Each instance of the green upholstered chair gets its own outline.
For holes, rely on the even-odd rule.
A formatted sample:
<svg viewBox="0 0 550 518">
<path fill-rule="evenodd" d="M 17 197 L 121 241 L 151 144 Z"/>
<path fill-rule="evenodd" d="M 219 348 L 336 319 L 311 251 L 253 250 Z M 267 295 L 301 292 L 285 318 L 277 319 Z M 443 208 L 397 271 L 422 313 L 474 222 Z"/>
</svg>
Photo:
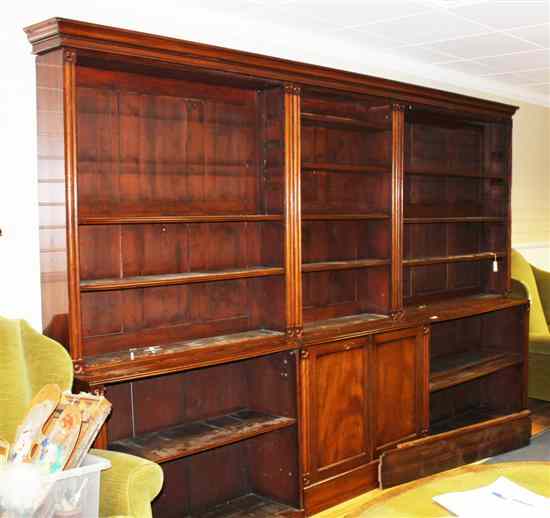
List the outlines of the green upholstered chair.
<svg viewBox="0 0 550 518">
<path fill-rule="evenodd" d="M 23 417 L 32 398 L 43 385 L 56 382 L 63 390 L 71 388 L 73 380 L 72 362 L 66 350 L 59 344 L 35 331 L 29 324 L 22 320 L 11 320 L 0 317 L 0 437 L 12 442 L 14 438 L 16 427 Z M 162 487 L 163 473 L 161 467 L 147 460 L 117 452 L 92 450 L 93 454 L 108 459 L 113 467 L 102 472 L 101 479 L 100 506 L 100 517 L 112 516 L 142 518 L 152 517 L 151 502 L 157 495 Z"/>
<path fill-rule="evenodd" d="M 512 254 L 512 278 L 522 285 L 531 303 L 529 323 L 529 349 L 528 368 L 529 374 L 528 395 L 532 398 L 550 401 L 550 332 L 549 328 L 550 316 L 550 272 L 541 270 L 533 266 L 518 252 L 513 249 Z"/>
</svg>

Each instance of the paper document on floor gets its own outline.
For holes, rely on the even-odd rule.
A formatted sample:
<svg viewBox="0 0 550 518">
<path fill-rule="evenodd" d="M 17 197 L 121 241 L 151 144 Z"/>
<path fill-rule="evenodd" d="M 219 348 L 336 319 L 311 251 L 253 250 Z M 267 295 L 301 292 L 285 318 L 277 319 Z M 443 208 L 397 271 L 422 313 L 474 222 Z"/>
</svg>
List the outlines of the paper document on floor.
<svg viewBox="0 0 550 518">
<path fill-rule="evenodd" d="M 434 501 L 453 514 L 462 518 L 471 518 L 485 516 L 494 516 L 510 518 L 517 518 L 546 517 L 550 516 L 550 499 L 532 492 L 504 477 L 500 477 L 490 485 L 467 491 L 448 493 L 432 497 Z"/>
</svg>

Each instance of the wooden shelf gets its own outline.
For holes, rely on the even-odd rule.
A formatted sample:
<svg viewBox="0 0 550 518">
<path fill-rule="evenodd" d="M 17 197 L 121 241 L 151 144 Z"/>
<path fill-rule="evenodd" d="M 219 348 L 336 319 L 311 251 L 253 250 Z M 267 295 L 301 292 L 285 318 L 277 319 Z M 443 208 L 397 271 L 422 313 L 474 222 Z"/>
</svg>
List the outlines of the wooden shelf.
<svg viewBox="0 0 550 518">
<path fill-rule="evenodd" d="M 381 131 L 391 131 L 391 126 L 388 124 L 379 124 L 356 118 L 323 114 L 319 114 L 306 112 L 302 112 L 301 117 L 302 123 L 307 124 L 325 125 L 336 126 L 358 130 Z"/>
<path fill-rule="evenodd" d="M 491 252 L 483 252 L 479 253 L 455 255 L 408 259 L 403 259 L 403 266 L 420 266 L 443 263 L 464 262 L 471 262 L 487 260 L 492 260 L 495 255 Z M 497 258 L 501 258 L 505 256 L 501 251 L 495 254 Z"/>
<path fill-rule="evenodd" d="M 302 272 L 313 272 L 328 271 L 343 270 L 372 267 L 383 266 L 387 265 L 391 262 L 387 259 L 368 259 L 364 260 L 331 261 L 308 263 L 302 264 Z"/>
<path fill-rule="evenodd" d="M 265 518 L 278 517 L 288 517 L 293 515 L 302 516 L 301 512 L 285 504 L 280 503 L 254 493 L 248 494 L 228 501 L 200 513 L 200 515 L 192 515 L 186 518 L 222 518 L 226 517 L 237 518 L 244 518 L 261 517 Z"/>
<path fill-rule="evenodd" d="M 472 295 L 455 297 L 450 298 L 446 296 L 434 299 L 428 302 L 423 302 L 419 304 L 412 304 L 405 307 L 404 318 L 410 321 L 415 321 L 425 325 L 430 323 L 456 319 L 482 314 L 518 306 L 526 304 L 524 300 L 505 296 L 501 294 L 487 293 L 477 293 Z M 437 319 L 432 318 L 437 315 Z"/>
<path fill-rule="evenodd" d="M 381 220 L 390 219 L 390 215 L 385 213 L 306 213 L 301 216 L 302 221 L 325 221 L 348 220 L 352 221 L 357 220 Z"/>
<path fill-rule="evenodd" d="M 205 214 L 201 215 L 111 215 L 95 216 L 83 215 L 79 216 L 79 224 L 83 225 L 136 224 L 167 223 L 194 223 L 227 222 L 259 222 L 280 221 L 284 221 L 284 216 L 277 214 L 212 214 L 210 215 Z"/>
<path fill-rule="evenodd" d="M 325 171 L 347 173 L 378 173 L 391 174 L 391 166 L 389 165 L 368 164 L 360 165 L 343 164 L 323 162 L 306 162 L 301 165 L 302 171 Z"/>
<path fill-rule="evenodd" d="M 418 175 L 422 175 L 443 177 L 448 176 L 461 177 L 474 178 L 496 180 L 506 181 L 506 178 L 502 176 L 492 175 L 475 171 L 463 171 L 443 170 L 445 169 L 437 170 L 415 169 L 410 168 L 405 168 L 405 174 L 407 175 L 411 174 Z"/>
<path fill-rule="evenodd" d="M 503 353 L 480 351 L 470 351 L 454 355 L 449 355 L 431 361 L 430 378 L 430 392 L 434 392 L 485 376 L 511 366 L 517 365 L 522 363 L 520 354 Z"/>
<path fill-rule="evenodd" d="M 134 276 L 123 278 L 111 278 L 92 280 L 85 280 L 80 282 L 80 288 L 82 292 L 103 291 L 119 289 L 126 289 L 165 286 L 205 282 L 221 281 L 226 280 L 271 276 L 284 274 L 284 267 L 250 267 L 224 270 L 209 272 L 190 272 L 169 274 L 155 275 Z"/>
<path fill-rule="evenodd" d="M 159 463 L 177 459 L 222 446 L 234 443 L 269 432 L 294 425 L 295 419 L 284 417 L 274 416 L 248 409 L 242 409 L 232 413 L 206 420 L 179 425 L 160 431 L 146 433 L 135 437 L 115 441 L 110 444 L 110 449 L 138 456 Z"/>
<path fill-rule="evenodd" d="M 455 217 L 404 217 L 404 224 L 415 223 L 505 223 L 506 219 L 502 217 L 484 216 L 459 216 Z"/>
<path fill-rule="evenodd" d="M 133 380 L 158 375 L 179 372 L 191 369 L 264 355 L 291 349 L 292 345 L 286 342 L 285 333 L 269 329 L 257 329 L 235 333 L 163 343 L 152 342 L 153 349 L 147 346 L 135 347 L 131 350 L 127 347 L 123 350 L 85 357 L 83 361 L 83 372 L 78 377 L 91 385 Z M 147 342 L 145 337 L 140 344 Z"/>
</svg>

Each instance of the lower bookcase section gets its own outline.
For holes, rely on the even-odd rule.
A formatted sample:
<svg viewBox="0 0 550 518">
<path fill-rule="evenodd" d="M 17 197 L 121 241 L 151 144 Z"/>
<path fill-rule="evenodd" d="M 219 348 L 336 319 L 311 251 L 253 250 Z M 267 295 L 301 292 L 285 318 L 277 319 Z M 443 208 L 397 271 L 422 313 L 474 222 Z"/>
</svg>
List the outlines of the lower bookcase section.
<svg viewBox="0 0 550 518">
<path fill-rule="evenodd" d="M 530 418 L 526 406 L 526 304 L 507 299 L 484 297 L 476 299 L 478 306 L 443 304 L 409 310 L 409 326 L 380 314 L 364 313 L 308 322 L 304 326 L 303 349 L 278 352 L 170 373 L 163 361 L 163 373 L 109 383 L 105 392 L 115 408 L 109 422 L 109 448 L 160 462 L 165 474 L 165 486 L 153 505 L 155 517 L 309 516 L 378 487 L 389 487 L 524 446 L 530 441 Z M 282 344 L 281 332 L 264 331 L 246 339 L 257 344 Z M 235 335 L 234 347 L 244 353 L 243 338 Z"/>
<path fill-rule="evenodd" d="M 165 485 L 160 495 L 153 504 L 154 515 L 162 518 L 199 517 L 255 516 L 262 517 L 300 515 L 299 476 L 297 457 L 297 435 L 295 427 L 279 430 L 236 443 L 164 463 Z"/>
<path fill-rule="evenodd" d="M 505 368 L 486 376 L 430 394 L 430 434 L 437 434 L 478 423 L 520 411 L 523 407 L 523 394 L 521 388 L 523 377 L 523 365 L 518 365 Z M 504 399 L 501 394 L 507 394 Z"/>
<path fill-rule="evenodd" d="M 111 449 L 143 457 L 161 464 L 165 475 L 165 486 L 153 505 L 154 515 L 163 518 L 187 516 L 291 516 L 301 509 L 296 390 L 296 371 L 297 355 L 291 351 L 277 353 L 229 363 L 113 384 L 106 387 L 106 395 L 113 403 L 113 411 L 108 424 L 109 445 Z"/>
<path fill-rule="evenodd" d="M 525 375 L 524 330 L 522 314 L 525 308 L 513 307 L 470 317 L 432 324 L 431 329 L 430 360 L 430 434 L 437 434 L 522 410 L 525 404 Z"/>
</svg>

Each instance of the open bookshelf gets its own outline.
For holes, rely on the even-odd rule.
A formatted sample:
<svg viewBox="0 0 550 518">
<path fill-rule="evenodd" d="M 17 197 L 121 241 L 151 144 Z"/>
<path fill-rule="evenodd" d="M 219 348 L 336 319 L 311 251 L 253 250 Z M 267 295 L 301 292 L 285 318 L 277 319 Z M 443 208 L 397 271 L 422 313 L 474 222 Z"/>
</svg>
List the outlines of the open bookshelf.
<svg viewBox="0 0 550 518">
<path fill-rule="evenodd" d="M 251 493 L 263 498 L 275 500 L 284 508 L 297 507 L 297 459 L 295 454 L 297 435 L 297 407 L 295 397 L 296 375 L 296 357 L 294 353 L 285 352 L 182 372 L 108 385 L 107 396 L 116 408 L 109 421 L 109 448 L 135 455 L 160 463 L 167 472 L 179 470 L 179 477 L 191 473 L 190 494 L 184 496 L 168 484 L 155 504 L 155 513 L 159 516 L 178 516 L 209 512 L 223 503 L 215 489 L 217 476 L 231 476 L 238 480 L 243 469 L 249 471 L 251 476 L 239 481 L 239 490 L 231 499 L 244 497 Z M 212 490 L 208 496 L 192 496 L 206 479 L 199 467 L 214 460 L 229 466 L 221 466 L 210 474 Z M 273 444 L 277 444 L 277 462 L 268 467 L 261 458 Z M 262 471 L 254 475 L 255 453 L 259 456 Z M 282 482 L 275 475 L 282 465 L 286 471 Z M 271 474 L 268 479 L 258 480 L 267 473 Z M 158 405 L 161 397 L 164 404 Z"/>
<path fill-rule="evenodd" d="M 385 101 L 374 98 L 338 94 L 328 91 L 304 90 L 301 97 L 301 187 L 303 320 L 308 331 L 316 325 L 322 326 L 330 320 L 358 315 L 388 314 L 391 267 L 391 179 L 392 169 L 391 142 L 392 135 L 391 110 Z"/>
<path fill-rule="evenodd" d="M 404 275 L 403 292 L 405 304 L 417 304 L 437 298 L 476 293 L 503 293 L 508 290 L 509 246 L 507 234 L 504 230 L 508 224 L 510 192 L 507 155 L 505 145 L 508 128 L 505 124 L 496 124 L 459 116 L 451 118 L 421 110 L 413 110 L 407 114 L 403 212 L 404 222 Z"/>
<path fill-rule="evenodd" d="M 167 347 L 178 342 L 264 330 L 284 331 L 284 259 L 282 89 L 276 85 L 259 84 L 251 79 L 234 86 L 208 74 L 170 73 L 154 66 L 138 72 L 111 68 L 108 63 L 83 63 L 76 67 L 78 136 L 77 140 L 79 265 L 83 359 L 129 349 L 160 345 Z M 249 303 L 253 293 L 255 304 Z"/>
<path fill-rule="evenodd" d="M 509 308 L 480 315 L 433 324 L 431 328 L 429 389 L 430 393 L 430 433 L 434 434 L 520 411 L 523 407 L 524 389 L 521 387 L 525 362 L 523 326 L 518 314 L 522 310 L 517 308 Z M 499 392 L 508 387 L 505 391 L 507 397 L 503 398 Z"/>
</svg>

